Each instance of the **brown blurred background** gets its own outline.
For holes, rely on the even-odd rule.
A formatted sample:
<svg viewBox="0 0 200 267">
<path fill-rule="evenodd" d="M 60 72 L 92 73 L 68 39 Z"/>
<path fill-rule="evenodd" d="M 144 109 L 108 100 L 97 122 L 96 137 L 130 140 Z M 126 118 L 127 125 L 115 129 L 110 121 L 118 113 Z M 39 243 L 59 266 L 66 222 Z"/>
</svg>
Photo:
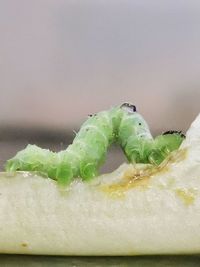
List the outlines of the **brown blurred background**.
<svg viewBox="0 0 200 267">
<path fill-rule="evenodd" d="M 125 101 L 134 103 L 147 120 L 154 134 L 169 129 L 176 129 L 185 131 L 195 117 L 200 111 L 199 103 L 200 95 L 200 2 L 191 0 L 185 1 L 165 1 L 123 0 L 119 1 L 99 0 L 84 1 L 64 0 L 0 0 L 0 139 L 0 165 L 2 170 L 5 160 L 16 154 L 17 150 L 24 148 L 27 143 L 33 143 L 56 150 L 65 148 L 74 136 L 73 130 L 77 130 L 88 114 L 94 113 Z M 107 171 L 116 167 L 124 160 L 122 155 L 113 147 L 103 171 Z"/>
</svg>

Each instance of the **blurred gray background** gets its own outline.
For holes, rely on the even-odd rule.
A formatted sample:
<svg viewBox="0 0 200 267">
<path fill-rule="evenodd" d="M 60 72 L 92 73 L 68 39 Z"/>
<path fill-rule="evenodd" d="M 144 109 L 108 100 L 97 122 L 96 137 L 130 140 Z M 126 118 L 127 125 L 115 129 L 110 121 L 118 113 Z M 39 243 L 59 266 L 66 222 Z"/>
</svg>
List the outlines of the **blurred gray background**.
<svg viewBox="0 0 200 267">
<path fill-rule="evenodd" d="M 24 148 L 27 143 L 33 143 L 56 150 L 65 148 L 72 140 L 74 135 L 73 130 L 77 130 L 88 114 L 95 113 L 126 101 L 134 103 L 146 119 L 154 134 L 170 129 L 186 130 L 194 118 L 200 111 L 199 103 L 200 95 L 200 1 L 165 1 L 123 0 L 119 1 L 99 0 L 84 1 L 68 0 L 0 0 L 0 7 L 0 164 L 2 170 L 5 160 L 16 154 L 17 150 Z M 122 154 L 113 148 L 102 171 L 107 171 L 114 168 L 124 160 Z"/>
</svg>

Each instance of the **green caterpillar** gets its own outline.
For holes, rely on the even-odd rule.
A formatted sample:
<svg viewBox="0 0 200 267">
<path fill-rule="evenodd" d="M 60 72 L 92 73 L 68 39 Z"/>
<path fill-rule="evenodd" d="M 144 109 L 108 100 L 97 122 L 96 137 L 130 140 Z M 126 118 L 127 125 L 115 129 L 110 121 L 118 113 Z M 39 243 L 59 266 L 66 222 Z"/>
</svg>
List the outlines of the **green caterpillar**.
<svg viewBox="0 0 200 267">
<path fill-rule="evenodd" d="M 169 153 L 179 147 L 184 137 L 180 132 L 168 132 L 153 139 L 147 124 L 141 115 L 136 112 L 136 107 L 127 103 L 120 106 L 112 108 L 107 111 L 103 111 L 88 118 L 74 139 L 73 143 L 64 150 L 57 153 L 39 147 L 35 145 L 29 145 L 23 150 L 17 153 L 15 157 L 7 161 L 6 167 L 6 171 L 38 171 L 42 173 L 64 185 L 70 183 L 74 177 L 81 177 L 84 181 L 97 176 L 99 168 L 105 160 L 108 148 L 113 143 L 119 143 L 128 159 L 131 163 L 143 163 L 160 164 L 166 157 Z"/>
</svg>

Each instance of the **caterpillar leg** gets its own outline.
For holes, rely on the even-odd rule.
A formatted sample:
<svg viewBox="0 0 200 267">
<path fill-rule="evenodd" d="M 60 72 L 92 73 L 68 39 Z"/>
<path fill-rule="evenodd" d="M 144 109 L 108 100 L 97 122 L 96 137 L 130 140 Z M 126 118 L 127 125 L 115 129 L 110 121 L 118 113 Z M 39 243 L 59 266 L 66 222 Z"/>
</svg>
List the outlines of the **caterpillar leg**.
<svg viewBox="0 0 200 267">
<path fill-rule="evenodd" d="M 87 181 L 97 176 L 98 174 L 97 169 L 98 169 L 95 163 L 91 162 L 87 162 L 87 163 L 82 162 L 80 165 L 80 175 L 82 178 L 82 179 Z"/>
</svg>

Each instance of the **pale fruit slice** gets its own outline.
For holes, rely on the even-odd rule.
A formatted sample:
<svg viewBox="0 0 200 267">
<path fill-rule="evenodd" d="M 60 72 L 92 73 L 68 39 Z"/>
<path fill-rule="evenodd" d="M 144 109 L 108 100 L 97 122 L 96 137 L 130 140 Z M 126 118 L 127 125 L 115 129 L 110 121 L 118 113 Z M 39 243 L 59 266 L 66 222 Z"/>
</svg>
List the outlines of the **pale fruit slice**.
<svg viewBox="0 0 200 267">
<path fill-rule="evenodd" d="M 57 183 L 50 179 L 46 179 L 35 174 L 19 172 L 14 175 L 1 173 L 0 178 L 0 253 L 42 254 L 57 255 L 128 255 L 200 253 L 200 117 L 199 115 L 187 133 L 186 138 L 179 150 L 171 154 L 162 165 L 156 168 L 149 165 L 132 165 L 124 164 L 112 173 L 100 176 L 89 183 L 77 179 L 68 187 L 64 190 L 58 187 Z"/>
</svg>

